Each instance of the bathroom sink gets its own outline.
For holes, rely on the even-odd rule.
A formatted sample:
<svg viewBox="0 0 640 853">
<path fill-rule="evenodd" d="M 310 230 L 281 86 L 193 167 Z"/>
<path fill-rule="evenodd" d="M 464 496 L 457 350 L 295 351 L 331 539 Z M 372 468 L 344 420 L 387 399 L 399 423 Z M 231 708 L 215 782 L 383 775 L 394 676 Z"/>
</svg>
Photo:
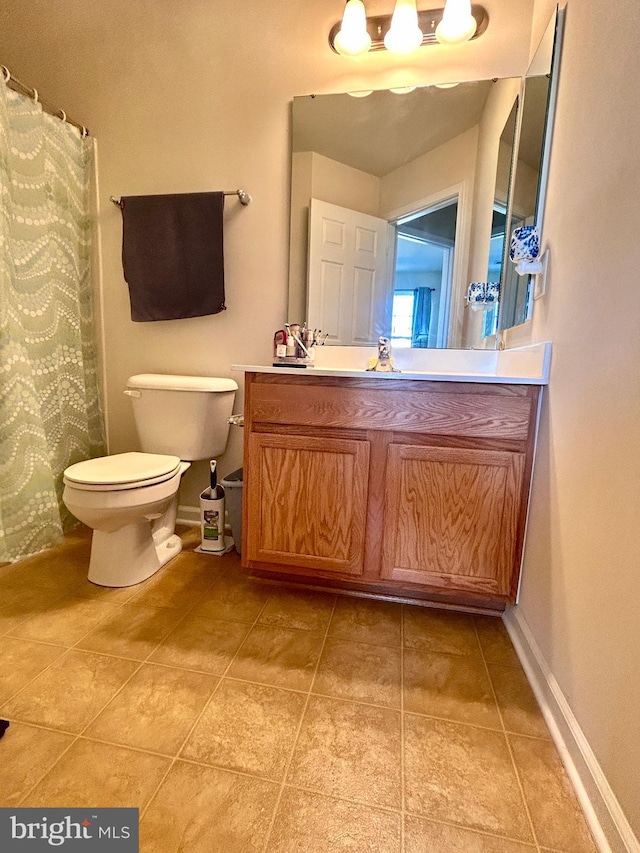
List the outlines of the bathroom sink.
<svg viewBox="0 0 640 853">
<path fill-rule="evenodd" d="M 371 376 L 387 381 L 407 379 L 442 381 L 483 382 L 548 385 L 551 350 L 551 342 L 543 342 L 504 350 L 422 349 L 399 348 L 392 351 L 393 365 L 402 372 L 396 373 L 367 372 L 366 367 L 370 358 L 376 358 L 378 353 L 377 347 L 350 347 L 332 346 L 316 347 L 315 366 L 307 368 L 304 372 L 317 375 L 354 377 Z M 299 374 L 303 372 L 300 368 L 277 367 L 261 365 L 233 365 L 233 369 L 248 372 L 263 372 Z"/>
</svg>

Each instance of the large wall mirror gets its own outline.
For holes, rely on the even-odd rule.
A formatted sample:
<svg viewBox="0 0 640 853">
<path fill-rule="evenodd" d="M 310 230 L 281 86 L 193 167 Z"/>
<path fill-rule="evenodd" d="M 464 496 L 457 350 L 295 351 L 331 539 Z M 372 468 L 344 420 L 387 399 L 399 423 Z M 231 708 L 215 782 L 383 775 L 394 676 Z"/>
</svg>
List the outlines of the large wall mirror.
<svg viewBox="0 0 640 853">
<path fill-rule="evenodd" d="M 521 98 L 521 77 L 466 82 L 453 87 L 424 86 L 411 90 L 296 97 L 293 103 L 292 169 L 288 318 L 328 332 L 327 344 L 372 346 L 381 334 L 390 338 L 395 346 L 432 347 L 494 346 L 498 312 L 471 312 L 465 302 L 469 282 L 493 280 L 503 272 L 506 227 L 511 215 L 509 188 Z"/>
<path fill-rule="evenodd" d="M 564 10 L 559 10 L 549 23 L 523 82 L 523 107 L 521 115 L 516 159 L 512 165 L 513 189 L 510 199 L 508 234 L 521 225 L 536 225 L 541 235 L 542 230 L 557 88 Z M 500 328 L 504 330 L 523 323 L 532 315 L 535 280 L 532 276 L 519 276 L 508 260 L 507 246 L 504 253 L 503 296 L 500 305 Z"/>
</svg>

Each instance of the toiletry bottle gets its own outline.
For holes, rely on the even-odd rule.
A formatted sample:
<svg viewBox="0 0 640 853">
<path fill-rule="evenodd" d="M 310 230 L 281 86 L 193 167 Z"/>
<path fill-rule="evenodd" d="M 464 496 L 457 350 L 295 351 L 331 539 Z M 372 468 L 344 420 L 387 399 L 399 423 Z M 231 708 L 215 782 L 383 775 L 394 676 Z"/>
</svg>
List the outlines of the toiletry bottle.
<svg viewBox="0 0 640 853">
<path fill-rule="evenodd" d="M 284 330 L 278 330 L 274 336 L 274 356 L 277 358 L 282 358 L 286 356 L 286 334 Z"/>
<path fill-rule="evenodd" d="M 286 347 L 285 352 L 287 357 L 295 357 L 296 353 L 296 346 L 295 341 L 293 335 L 289 334 L 286 339 Z"/>
</svg>

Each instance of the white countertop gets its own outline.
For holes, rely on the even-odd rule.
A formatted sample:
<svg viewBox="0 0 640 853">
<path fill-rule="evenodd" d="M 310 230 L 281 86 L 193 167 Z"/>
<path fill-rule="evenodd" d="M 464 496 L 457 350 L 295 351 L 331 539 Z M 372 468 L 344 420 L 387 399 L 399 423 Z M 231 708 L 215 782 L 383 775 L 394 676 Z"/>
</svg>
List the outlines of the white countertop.
<svg viewBox="0 0 640 853">
<path fill-rule="evenodd" d="M 366 372 L 368 358 L 377 356 L 376 347 L 317 347 L 314 366 L 298 367 L 240 364 L 231 366 L 236 371 L 293 375 L 338 376 L 357 378 L 375 378 L 391 382 L 401 379 L 439 381 L 547 385 L 549 378 L 551 342 L 545 342 L 503 350 L 397 349 L 392 352 L 394 364 L 402 372 L 396 373 Z"/>
</svg>

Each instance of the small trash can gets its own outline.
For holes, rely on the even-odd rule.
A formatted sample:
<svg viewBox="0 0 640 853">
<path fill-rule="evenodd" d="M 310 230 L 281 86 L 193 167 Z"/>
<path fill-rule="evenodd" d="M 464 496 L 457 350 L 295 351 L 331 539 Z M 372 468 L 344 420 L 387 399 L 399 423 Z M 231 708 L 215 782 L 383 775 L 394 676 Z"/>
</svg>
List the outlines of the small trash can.
<svg viewBox="0 0 640 853">
<path fill-rule="evenodd" d="M 237 552 L 241 555 L 242 539 L 242 499 L 243 477 L 243 469 L 241 468 L 231 473 L 221 480 L 220 483 L 224 488 L 226 497 L 226 509 L 228 513 L 231 530 Z"/>
</svg>

